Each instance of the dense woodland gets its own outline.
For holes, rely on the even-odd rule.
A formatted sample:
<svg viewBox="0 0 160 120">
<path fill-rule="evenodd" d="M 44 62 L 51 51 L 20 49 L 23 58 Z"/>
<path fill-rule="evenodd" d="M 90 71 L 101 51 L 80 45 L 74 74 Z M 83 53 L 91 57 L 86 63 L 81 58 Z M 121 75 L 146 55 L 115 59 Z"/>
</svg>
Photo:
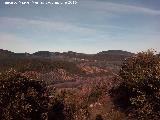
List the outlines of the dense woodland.
<svg viewBox="0 0 160 120">
<path fill-rule="evenodd" d="M 115 51 L 105 51 L 95 54 L 86 54 L 69 51 L 64 53 L 41 51 L 32 54 L 24 53 L 15 53 L 5 50 L 0 50 L 0 119 L 5 120 L 79 120 L 154 120 L 160 120 L 160 60 L 159 55 L 156 55 L 154 51 L 141 52 L 136 54 L 124 51 L 117 50 Z"/>
</svg>

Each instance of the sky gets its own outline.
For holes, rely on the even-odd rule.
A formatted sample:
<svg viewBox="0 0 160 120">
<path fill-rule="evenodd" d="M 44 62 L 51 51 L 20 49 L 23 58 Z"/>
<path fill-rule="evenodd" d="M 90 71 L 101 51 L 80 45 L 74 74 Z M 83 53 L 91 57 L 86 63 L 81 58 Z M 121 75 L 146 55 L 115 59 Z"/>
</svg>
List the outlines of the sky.
<svg viewBox="0 0 160 120">
<path fill-rule="evenodd" d="M 10 50 L 11 51 L 20 53 L 21 52 L 27 52 L 32 53 L 38 51 L 50 51 L 54 52 L 56 51 L 61 52 L 72 51 L 84 53 L 96 53 L 101 51 L 114 50 L 123 50 L 133 52 L 137 52 L 144 51 L 151 48 L 160 51 L 160 0 L 77 0 L 78 4 L 66 5 L 36 5 L 32 4 L 28 5 L 7 5 L 3 4 L 7 1 L 12 2 L 22 1 L 22 2 L 30 0 L 0 0 L 0 49 Z M 34 0 L 40 2 L 44 1 L 47 2 L 55 2 L 55 0 Z M 56 1 L 64 3 L 64 0 L 56 0 Z"/>
</svg>

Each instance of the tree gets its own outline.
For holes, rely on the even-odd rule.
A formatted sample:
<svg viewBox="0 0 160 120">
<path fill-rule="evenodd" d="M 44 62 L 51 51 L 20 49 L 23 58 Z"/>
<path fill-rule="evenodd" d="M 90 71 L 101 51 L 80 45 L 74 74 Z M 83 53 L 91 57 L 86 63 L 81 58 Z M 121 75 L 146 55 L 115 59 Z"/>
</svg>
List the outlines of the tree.
<svg viewBox="0 0 160 120">
<path fill-rule="evenodd" d="M 125 60 L 121 68 L 120 73 L 120 78 L 121 76 L 123 82 L 117 87 L 112 90 L 112 94 L 114 95 L 114 102 L 120 107 L 124 109 L 122 110 L 127 110 L 128 108 L 129 115 L 136 118 L 137 119 L 152 119 L 156 120 L 160 119 L 160 60 L 159 56 L 155 55 L 153 51 L 148 51 L 146 52 L 141 52 L 136 55 Z"/>
<path fill-rule="evenodd" d="M 8 72 L 0 75 L 0 113 L 1 111 L 0 118 L 1 118 L 5 120 L 11 119 L 15 120 L 26 119 L 36 120 L 43 119 L 44 116 L 43 115 L 47 112 L 48 106 L 48 101 L 49 101 L 47 93 L 46 94 L 47 89 L 46 85 L 41 81 L 31 80 L 23 76 L 21 76 L 21 74 L 14 71 L 10 71 Z"/>
</svg>

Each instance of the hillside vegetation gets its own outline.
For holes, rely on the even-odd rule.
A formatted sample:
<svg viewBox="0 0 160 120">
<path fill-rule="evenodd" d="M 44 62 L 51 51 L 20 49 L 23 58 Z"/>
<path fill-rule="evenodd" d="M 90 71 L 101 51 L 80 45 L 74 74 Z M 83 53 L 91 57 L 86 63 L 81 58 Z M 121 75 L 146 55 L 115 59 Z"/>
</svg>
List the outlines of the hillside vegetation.
<svg viewBox="0 0 160 120">
<path fill-rule="evenodd" d="M 95 55 L 90 55 L 77 53 L 70 51 L 66 53 L 50 53 L 43 51 L 32 54 L 18 54 L 10 52 L 8 56 L 8 51 L 1 51 L 0 64 L 0 119 L 5 120 L 11 119 L 16 120 L 28 119 L 33 120 L 86 120 L 125 120 L 129 119 L 138 120 L 160 120 L 160 59 L 158 55 L 155 55 L 153 51 L 141 52 L 137 54 L 130 54 L 129 52 L 119 51 L 104 51 Z M 53 54 L 59 57 L 53 56 Z"/>
<path fill-rule="evenodd" d="M 0 72 L 7 70 L 11 68 L 12 68 L 20 72 L 31 71 L 35 71 L 43 73 L 49 72 L 55 69 L 64 69 L 71 73 L 76 74 L 80 74 L 83 72 L 79 70 L 75 63 L 66 61 L 56 61 L 48 59 L 31 58 L 11 58 L 13 57 L 9 58 L 0 59 L 0 68 L 1 66 Z"/>
<path fill-rule="evenodd" d="M 150 51 L 146 52 L 142 52 L 132 57 L 127 59 L 123 64 L 120 71 L 120 75 L 122 82 L 119 86 L 112 90 L 112 94 L 114 95 L 114 100 L 115 104 L 121 108 L 130 118 L 135 118 L 141 120 L 159 120 L 160 118 L 160 58 L 156 55 L 155 55 L 153 51 Z"/>
</svg>

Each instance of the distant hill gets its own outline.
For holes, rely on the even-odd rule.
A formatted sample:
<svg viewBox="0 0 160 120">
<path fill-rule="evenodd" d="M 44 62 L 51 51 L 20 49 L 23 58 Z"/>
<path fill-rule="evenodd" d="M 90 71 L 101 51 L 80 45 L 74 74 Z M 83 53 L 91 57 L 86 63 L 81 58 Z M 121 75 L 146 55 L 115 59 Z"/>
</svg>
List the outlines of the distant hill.
<svg viewBox="0 0 160 120">
<path fill-rule="evenodd" d="M 89 54 L 79 53 L 71 51 L 61 53 L 59 52 L 40 51 L 36 52 L 32 54 L 26 53 L 16 53 L 6 50 L 0 49 L 0 55 L 1 59 L 3 57 L 14 57 L 19 58 L 19 57 L 23 58 L 27 57 L 32 58 L 34 57 L 38 58 L 36 57 L 44 58 L 48 58 L 64 60 L 78 59 L 81 60 L 100 60 L 105 61 L 103 60 L 116 61 L 123 60 L 125 58 L 133 55 L 134 53 L 129 52 L 120 50 L 113 50 L 103 51 L 96 54 Z"/>
<path fill-rule="evenodd" d="M 120 55 L 129 56 L 133 55 L 133 53 L 125 51 L 119 50 L 109 50 L 107 51 L 103 51 L 98 53 L 98 54 L 109 55 Z"/>
<path fill-rule="evenodd" d="M 53 52 L 45 51 L 39 51 L 34 53 L 31 55 L 35 56 L 48 57 L 50 57 L 54 55 L 54 53 Z"/>
<path fill-rule="evenodd" d="M 128 57 L 132 56 L 133 55 L 135 54 L 130 52 L 119 50 L 107 50 L 109 51 L 104 51 L 97 53 L 94 57 L 98 59 L 99 60 L 115 61 L 121 61 Z"/>
<path fill-rule="evenodd" d="M 14 56 L 15 53 L 7 50 L 0 49 L 0 58 L 7 57 Z"/>
</svg>

